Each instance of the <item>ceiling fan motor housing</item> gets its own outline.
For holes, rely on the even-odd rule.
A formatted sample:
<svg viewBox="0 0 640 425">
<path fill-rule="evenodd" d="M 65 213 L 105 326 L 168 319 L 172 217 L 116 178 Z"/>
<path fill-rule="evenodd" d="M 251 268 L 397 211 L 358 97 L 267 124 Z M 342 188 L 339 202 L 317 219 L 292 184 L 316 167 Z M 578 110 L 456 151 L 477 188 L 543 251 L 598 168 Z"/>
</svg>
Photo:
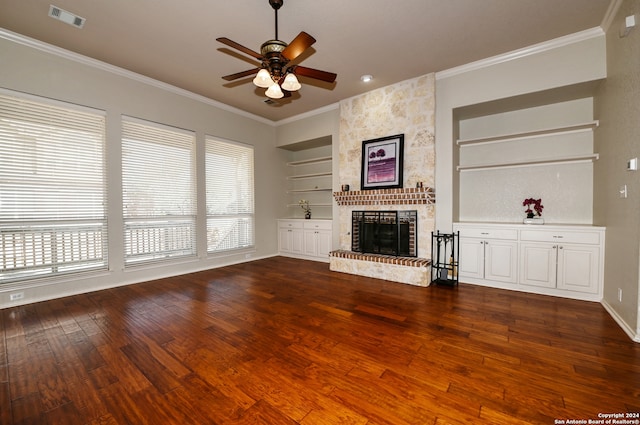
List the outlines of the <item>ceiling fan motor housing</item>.
<svg viewBox="0 0 640 425">
<path fill-rule="evenodd" d="M 275 77 L 279 77 L 281 73 L 282 69 L 287 62 L 285 58 L 282 57 L 281 52 L 288 46 L 285 42 L 278 40 L 269 40 L 262 44 L 261 49 L 261 54 L 267 63 L 268 66 L 271 70 Z"/>
</svg>

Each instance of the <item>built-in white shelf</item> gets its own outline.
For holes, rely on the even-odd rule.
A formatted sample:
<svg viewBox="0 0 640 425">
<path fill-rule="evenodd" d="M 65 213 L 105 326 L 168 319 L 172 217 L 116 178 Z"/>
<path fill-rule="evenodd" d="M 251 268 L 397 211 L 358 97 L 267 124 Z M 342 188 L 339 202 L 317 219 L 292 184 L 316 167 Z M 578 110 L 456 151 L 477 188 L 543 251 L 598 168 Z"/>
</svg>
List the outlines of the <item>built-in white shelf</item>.
<svg viewBox="0 0 640 425">
<path fill-rule="evenodd" d="M 599 120 L 595 120 L 584 123 L 560 127 L 556 127 L 526 132 L 514 133 L 507 134 L 488 137 L 467 139 L 460 139 L 456 141 L 457 145 L 461 146 L 505 142 L 516 140 L 520 140 L 545 136 L 549 136 L 559 134 L 566 134 L 574 132 L 591 131 L 599 125 Z"/>
<path fill-rule="evenodd" d="M 286 191 L 287 195 L 286 207 L 294 214 L 302 213 L 298 200 L 303 197 L 314 211 L 324 218 L 331 218 L 332 210 L 331 196 L 333 183 L 332 164 L 333 157 L 330 146 L 321 146 L 303 150 L 295 153 L 286 164 L 289 168 Z"/>
<path fill-rule="evenodd" d="M 287 179 L 291 180 L 295 180 L 313 178 L 319 177 L 332 176 L 332 172 L 324 172 L 320 173 L 304 174 L 299 175 L 295 175 L 287 177 Z"/>
<path fill-rule="evenodd" d="M 325 157 L 320 157 L 294 161 L 286 163 L 288 164 L 286 165 L 292 166 L 305 165 L 317 163 L 328 162 L 332 161 L 332 157 L 331 156 L 327 156 Z"/>
<path fill-rule="evenodd" d="M 592 162 L 599 159 L 599 154 L 595 153 L 593 154 L 559 157 L 544 159 L 521 161 L 515 161 L 507 163 L 502 162 L 500 163 L 463 166 L 457 166 L 457 171 L 477 171 L 493 169 L 532 166 L 536 166 L 554 164 L 563 164 L 585 162 Z"/>
</svg>

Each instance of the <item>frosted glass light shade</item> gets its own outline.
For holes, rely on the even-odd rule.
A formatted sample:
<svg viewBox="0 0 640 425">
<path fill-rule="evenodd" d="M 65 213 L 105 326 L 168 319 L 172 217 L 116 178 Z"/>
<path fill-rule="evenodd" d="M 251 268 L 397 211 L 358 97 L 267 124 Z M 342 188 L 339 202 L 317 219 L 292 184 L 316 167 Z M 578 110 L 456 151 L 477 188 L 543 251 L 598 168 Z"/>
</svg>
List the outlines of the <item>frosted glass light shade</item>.
<svg viewBox="0 0 640 425">
<path fill-rule="evenodd" d="M 259 87 L 266 88 L 270 87 L 273 83 L 271 76 L 267 70 L 263 68 L 264 69 L 261 69 L 253 80 L 254 84 Z"/>
<path fill-rule="evenodd" d="M 282 85 L 282 89 L 289 91 L 296 91 L 300 89 L 301 85 L 294 74 L 292 73 L 288 73 L 290 74 L 287 74 Z"/>
<path fill-rule="evenodd" d="M 278 99 L 282 98 L 284 95 L 280 87 L 277 83 L 273 83 L 266 91 L 265 93 L 269 98 Z"/>
</svg>

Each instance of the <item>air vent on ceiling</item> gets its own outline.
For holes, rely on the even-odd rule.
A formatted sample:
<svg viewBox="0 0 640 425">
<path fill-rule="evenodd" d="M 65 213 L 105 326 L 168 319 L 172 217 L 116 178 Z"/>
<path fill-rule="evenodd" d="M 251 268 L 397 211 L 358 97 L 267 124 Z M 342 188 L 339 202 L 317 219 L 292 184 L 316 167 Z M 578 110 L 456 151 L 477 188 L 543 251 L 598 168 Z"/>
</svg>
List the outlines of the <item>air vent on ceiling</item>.
<svg viewBox="0 0 640 425">
<path fill-rule="evenodd" d="M 268 105 L 272 105 L 277 104 L 279 103 L 275 101 L 272 99 L 268 98 L 263 101 L 263 102 Z"/>
<path fill-rule="evenodd" d="M 78 28 L 83 28 L 86 19 L 71 13 L 53 5 L 50 5 L 49 16 L 53 18 Z"/>
</svg>

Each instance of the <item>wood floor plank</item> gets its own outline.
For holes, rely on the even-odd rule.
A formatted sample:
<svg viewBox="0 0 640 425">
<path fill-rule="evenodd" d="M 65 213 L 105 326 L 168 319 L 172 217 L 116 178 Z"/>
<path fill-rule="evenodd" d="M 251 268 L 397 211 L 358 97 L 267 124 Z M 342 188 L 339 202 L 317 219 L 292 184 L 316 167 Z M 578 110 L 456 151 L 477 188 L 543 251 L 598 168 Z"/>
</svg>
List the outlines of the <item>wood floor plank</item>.
<svg viewBox="0 0 640 425">
<path fill-rule="evenodd" d="M 600 304 L 469 285 L 425 288 L 333 272 L 323 263 L 278 257 L 13 308 L 0 310 L 0 421 L 1 425 L 34 424 L 270 424 L 412 424 L 551 424 L 556 419 L 597 419 L 598 412 L 640 412 L 640 344 L 632 343 Z"/>
<path fill-rule="evenodd" d="M 174 376 L 172 372 L 159 362 L 153 356 L 147 346 L 141 343 L 135 341 L 130 344 L 125 346 L 120 349 L 127 357 L 131 362 L 148 380 L 160 393 L 166 393 L 180 386 L 178 377 Z"/>
<path fill-rule="evenodd" d="M 5 379 L 0 381 L 0 424 L 8 424 L 12 423 L 13 413 L 8 381 Z M 0 366 L 0 374 L 4 373 L 7 366 Z"/>
</svg>

